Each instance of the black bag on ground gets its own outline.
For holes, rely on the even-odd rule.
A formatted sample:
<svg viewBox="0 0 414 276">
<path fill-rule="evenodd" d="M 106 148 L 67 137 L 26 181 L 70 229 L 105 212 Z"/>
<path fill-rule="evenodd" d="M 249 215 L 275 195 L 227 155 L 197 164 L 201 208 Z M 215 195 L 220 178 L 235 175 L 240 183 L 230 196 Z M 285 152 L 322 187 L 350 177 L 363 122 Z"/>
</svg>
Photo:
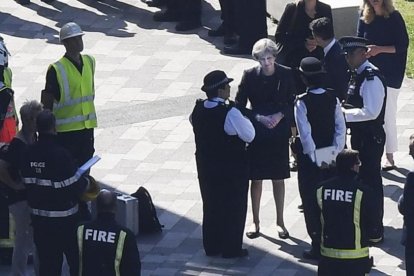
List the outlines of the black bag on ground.
<svg viewBox="0 0 414 276">
<path fill-rule="evenodd" d="M 138 199 L 139 213 L 139 233 L 147 234 L 152 233 L 156 233 L 161 232 L 164 225 L 161 225 L 158 219 L 156 211 L 150 195 L 148 191 L 142 186 L 134 193 L 130 195 Z"/>
</svg>

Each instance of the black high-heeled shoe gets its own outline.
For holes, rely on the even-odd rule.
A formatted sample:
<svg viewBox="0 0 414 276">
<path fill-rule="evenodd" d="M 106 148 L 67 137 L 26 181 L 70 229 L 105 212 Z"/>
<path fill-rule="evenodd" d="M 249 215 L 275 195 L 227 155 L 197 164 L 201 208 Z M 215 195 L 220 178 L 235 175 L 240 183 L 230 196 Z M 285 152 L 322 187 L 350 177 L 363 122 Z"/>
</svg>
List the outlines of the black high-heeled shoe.
<svg viewBox="0 0 414 276">
<path fill-rule="evenodd" d="M 286 239 L 290 238 L 290 235 L 287 229 L 279 226 L 277 227 L 278 229 L 278 235 L 280 239 Z"/>
</svg>

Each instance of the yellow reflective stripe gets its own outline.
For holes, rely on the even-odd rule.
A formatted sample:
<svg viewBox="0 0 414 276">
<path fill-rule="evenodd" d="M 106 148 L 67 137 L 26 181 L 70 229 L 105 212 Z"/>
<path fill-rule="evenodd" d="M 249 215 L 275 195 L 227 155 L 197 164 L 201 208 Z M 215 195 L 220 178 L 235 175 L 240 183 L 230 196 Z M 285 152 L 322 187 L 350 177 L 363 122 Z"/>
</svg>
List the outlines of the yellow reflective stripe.
<svg viewBox="0 0 414 276">
<path fill-rule="evenodd" d="M 96 118 L 96 113 L 91 113 L 87 115 L 80 115 L 68 118 L 62 119 L 58 119 L 56 120 L 56 124 L 57 126 L 66 124 L 71 123 L 78 122 L 82 122 L 90 120 L 95 120 Z"/>
<path fill-rule="evenodd" d="M 65 101 L 68 100 L 70 100 L 70 89 L 69 82 L 66 71 L 64 68 L 63 64 L 59 61 L 55 63 L 62 79 L 63 85 L 63 89 Z"/>
<path fill-rule="evenodd" d="M 84 225 L 82 225 L 78 227 L 77 232 L 78 250 L 79 252 L 79 276 L 82 276 L 82 272 L 83 266 L 82 268 L 83 262 L 82 264 L 83 250 L 83 239 Z"/>
<path fill-rule="evenodd" d="M 355 249 L 360 249 L 361 247 L 361 238 L 360 219 L 360 213 L 361 203 L 363 192 L 359 190 L 357 190 L 355 198 L 354 207 L 354 214 L 353 214 L 355 230 Z"/>
<path fill-rule="evenodd" d="M 63 108 L 63 107 L 72 106 L 82 103 L 88 102 L 92 102 L 94 99 L 94 95 L 88 95 L 90 96 L 86 96 L 74 99 L 66 99 L 64 102 L 60 103 L 54 104 L 54 110 L 57 110 Z"/>
<path fill-rule="evenodd" d="M 125 232 L 121 230 L 120 233 L 117 245 L 115 259 L 114 265 L 116 276 L 120 276 L 120 264 L 122 257 L 125 239 L 126 237 L 126 232 Z"/>
<path fill-rule="evenodd" d="M 9 88 L 11 88 L 12 84 L 12 72 L 10 68 L 9 67 L 5 67 L 4 70 L 3 77 L 4 81 L 4 85 Z"/>
<path fill-rule="evenodd" d="M 12 214 L 9 213 L 9 238 L 7 239 L 0 239 L 0 247 L 3 248 L 12 248 L 14 247 L 15 233 L 15 222 L 13 217 Z"/>
<path fill-rule="evenodd" d="M 341 249 L 327 248 L 321 245 L 321 255 L 332 258 L 341 259 L 355 259 L 359 258 L 368 257 L 369 255 L 369 249 L 368 247 L 356 249 Z"/>
<path fill-rule="evenodd" d="M 320 210 L 320 214 L 321 230 L 321 243 L 323 243 L 324 223 L 324 219 L 322 210 L 323 206 L 322 194 L 323 188 L 324 187 L 320 187 L 317 191 L 317 202 L 319 206 Z"/>
</svg>

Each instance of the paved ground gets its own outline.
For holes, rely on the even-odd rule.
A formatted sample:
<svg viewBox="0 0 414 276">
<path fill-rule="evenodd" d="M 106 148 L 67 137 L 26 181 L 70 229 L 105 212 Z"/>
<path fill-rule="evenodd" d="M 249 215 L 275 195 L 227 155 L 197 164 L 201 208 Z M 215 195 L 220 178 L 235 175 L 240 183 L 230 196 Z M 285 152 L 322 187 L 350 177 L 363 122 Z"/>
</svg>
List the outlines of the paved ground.
<svg viewBox="0 0 414 276">
<path fill-rule="evenodd" d="M 204 4 L 203 27 L 195 32 L 180 34 L 175 33 L 173 24 L 152 22 L 151 17 L 156 8 L 149 8 L 137 0 L 111 1 L 98 2 L 91 0 L 58 0 L 50 5 L 34 0 L 31 5 L 23 7 L 10 0 L 1 0 L 0 5 L 0 32 L 4 37 L 12 54 L 10 64 L 14 72 L 14 86 L 18 105 L 28 99 L 40 99 L 40 92 L 44 86 L 47 65 L 63 55 L 63 47 L 58 44 L 57 36 L 59 28 L 65 23 L 72 20 L 78 22 L 87 33 L 84 37 L 85 53 L 94 55 L 97 61 L 96 84 L 96 102 L 98 111 L 99 127 L 96 132 L 96 152 L 104 159 L 91 171 L 94 176 L 120 191 L 130 193 L 142 185 L 149 190 L 157 207 L 160 220 L 165 226 L 163 234 L 138 238 L 144 275 L 315 275 L 316 265 L 301 258 L 302 251 L 309 245 L 309 239 L 306 234 L 302 215 L 296 208 L 300 202 L 295 173 L 287 182 L 285 221 L 292 237 L 289 241 L 276 239 L 275 213 L 270 184 L 266 182 L 262 200 L 261 221 L 262 237 L 253 241 L 245 239 L 245 244 L 250 253 L 248 258 L 236 260 L 227 260 L 205 257 L 202 250 L 200 225 L 202 211 L 194 159 L 194 142 L 188 115 L 196 98 L 204 97 L 200 90 L 203 76 L 212 69 L 222 69 L 236 79 L 233 83 L 233 95 L 244 69 L 256 63 L 248 58 L 229 57 L 221 55 L 222 40 L 207 37 L 207 29 L 219 25 L 218 0 L 207 0 Z M 399 243 L 401 233 L 402 217 L 397 213 L 396 202 L 402 191 L 405 173 L 414 167 L 414 163 L 407 155 L 408 136 L 414 132 L 414 81 L 405 80 L 399 100 L 398 128 L 400 151 L 396 155 L 400 169 L 384 175 L 386 242 L 379 248 L 372 248 L 371 253 L 374 257 L 376 266 L 371 275 L 404 275 L 403 248 Z M 8 268 L 0 267 L 0 275 L 7 275 Z M 249 209 L 247 228 L 251 220 L 251 214 Z M 270 25 L 270 35 L 274 32 L 274 26 Z"/>
</svg>

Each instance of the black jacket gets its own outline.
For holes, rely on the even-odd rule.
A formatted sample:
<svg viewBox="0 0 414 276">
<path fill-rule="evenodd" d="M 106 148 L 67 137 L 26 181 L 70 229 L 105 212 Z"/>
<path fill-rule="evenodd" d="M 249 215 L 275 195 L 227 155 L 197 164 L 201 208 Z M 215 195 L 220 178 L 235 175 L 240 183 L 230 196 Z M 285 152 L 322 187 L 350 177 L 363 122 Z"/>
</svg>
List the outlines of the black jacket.
<svg viewBox="0 0 414 276">
<path fill-rule="evenodd" d="M 48 211 L 64 211 L 75 207 L 88 184 L 88 179 L 82 176 L 76 176 L 77 167 L 72 157 L 67 150 L 58 144 L 56 140 L 56 135 L 45 134 L 41 134 L 38 141 L 34 144 L 29 146 L 21 160 L 21 175 L 26 187 L 29 206 L 33 209 Z"/>
<path fill-rule="evenodd" d="M 134 234 L 129 230 L 116 223 L 114 214 L 110 213 L 100 213 L 95 221 L 78 226 L 78 238 L 79 250 L 82 257 L 80 262 L 81 276 L 92 276 L 96 275 L 105 276 L 112 276 L 119 275 L 114 271 L 118 268 L 120 276 L 137 276 L 141 275 L 141 266 L 140 257 Z"/>
<path fill-rule="evenodd" d="M 335 91 L 335 95 L 341 102 L 345 100 L 350 76 L 348 72 L 348 65 L 345 59 L 345 56 L 341 54 L 341 47 L 336 40 L 335 43 L 325 56 L 323 63 L 325 69 L 327 73 L 326 78 L 326 87 L 331 88 Z"/>
</svg>

